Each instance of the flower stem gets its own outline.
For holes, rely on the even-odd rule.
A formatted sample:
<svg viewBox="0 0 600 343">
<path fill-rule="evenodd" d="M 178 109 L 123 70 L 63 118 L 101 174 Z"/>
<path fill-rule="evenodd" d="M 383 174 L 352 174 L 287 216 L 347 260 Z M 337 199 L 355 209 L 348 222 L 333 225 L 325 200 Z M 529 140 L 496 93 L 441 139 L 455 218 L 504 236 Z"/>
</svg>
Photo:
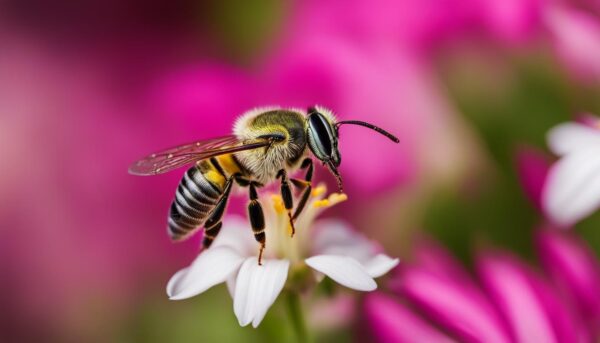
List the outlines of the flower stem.
<svg viewBox="0 0 600 343">
<path fill-rule="evenodd" d="M 305 343 L 309 342 L 308 337 L 308 333 L 305 320 L 300 298 L 299 293 L 292 291 L 288 292 L 287 302 L 289 313 L 293 328 L 295 332 L 297 339 L 299 343 Z"/>
</svg>

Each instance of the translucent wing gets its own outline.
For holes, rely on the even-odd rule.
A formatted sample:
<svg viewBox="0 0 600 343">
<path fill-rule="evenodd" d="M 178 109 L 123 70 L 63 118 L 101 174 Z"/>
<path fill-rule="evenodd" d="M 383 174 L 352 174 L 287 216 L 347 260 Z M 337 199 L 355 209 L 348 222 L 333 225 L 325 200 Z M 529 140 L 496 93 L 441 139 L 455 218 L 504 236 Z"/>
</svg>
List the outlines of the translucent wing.
<svg viewBox="0 0 600 343">
<path fill-rule="evenodd" d="M 155 175 L 165 173 L 196 161 L 205 159 L 220 155 L 265 147 L 270 145 L 270 141 L 266 139 L 246 140 L 248 141 L 239 140 L 236 136 L 230 135 L 211 139 L 203 140 L 171 148 L 155 153 L 143 158 L 132 164 L 129 168 L 129 173 L 135 175 Z"/>
</svg>

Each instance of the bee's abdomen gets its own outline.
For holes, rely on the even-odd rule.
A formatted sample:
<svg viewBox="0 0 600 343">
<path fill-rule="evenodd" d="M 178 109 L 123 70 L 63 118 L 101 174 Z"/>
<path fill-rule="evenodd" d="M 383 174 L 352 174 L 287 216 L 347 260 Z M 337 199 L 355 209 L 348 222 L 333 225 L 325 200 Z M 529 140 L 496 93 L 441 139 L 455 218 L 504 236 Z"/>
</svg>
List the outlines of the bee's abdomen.
<svg viewBox="0 0 600 343">
<path fill-rule="evenodd" d="M 203 225 L 212 210 L 215 206 L 218 199 L 222 193 L 221 189 L 207 179 L 203 173 L 195 166 L 187 171 L 180 183 L 176 192 L 175 197 L 170 209 L 168 221 L 168 232 L 170 237 L 174 240 L 181 240 L 186 238 Z"/>
</svg>

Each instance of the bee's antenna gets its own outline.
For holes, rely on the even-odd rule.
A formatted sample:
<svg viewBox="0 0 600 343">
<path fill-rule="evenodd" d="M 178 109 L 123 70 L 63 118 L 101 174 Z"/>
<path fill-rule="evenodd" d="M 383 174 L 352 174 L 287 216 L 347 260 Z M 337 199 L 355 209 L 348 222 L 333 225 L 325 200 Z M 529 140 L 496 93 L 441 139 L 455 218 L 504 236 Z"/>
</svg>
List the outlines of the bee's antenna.
<svg viewBox="0 0 600 343">
<path fill-rule="evenodd" d="M 375 131 L 385 136 L 391 140 L 396 143 L 399 143 L 399 139 L 390 133 L 381 128 L 369 123 L 361 121 L 353 120 L 349 120 L 347 121 L 340 121 L 335 124 L 337 128 L 338 127 L 345 124 L 359 125 L 360 126 L 366 127 Z"/>
<path fill-rule="evenodd" d="M 328 163 L 327 161 L 327 165 L 332 173 L 335 177 L 338 185 L 339 193 L 343 193 L 343 185 L 341 176 L 339 173 L 339 172 L 335 166 L 330 160 Z"/>
</svg>

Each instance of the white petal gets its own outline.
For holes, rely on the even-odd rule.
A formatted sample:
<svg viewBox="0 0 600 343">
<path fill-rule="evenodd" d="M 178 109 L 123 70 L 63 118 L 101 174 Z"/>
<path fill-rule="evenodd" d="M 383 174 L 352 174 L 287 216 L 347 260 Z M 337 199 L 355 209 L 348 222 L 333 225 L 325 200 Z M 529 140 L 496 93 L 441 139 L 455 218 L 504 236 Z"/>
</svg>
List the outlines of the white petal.
<svg viewBox="0 0 600 343">
<path fill-rule="evenodd" d="M 257 327 L 264 317 L 267 311 L 274 302 L 284 286 L 287 276 L 289 265 L 289 260 L 264 260 L 262 266 L 258 265 L 256 256 L 246 259 L 242 265 L 240 271 L 236 280 L 234 302 L 234 311 L 241 326 L 245 326 L 252 322 L 253 327 Z"/>
<path fill-rule="evenodd" d="M 233 274 L 235 275 L 231 275 L 227 280 L 226 283 L 228 291 L 232 299 L 234 299 L 235 294 L 235 290 L 236 282 L 237 275 Z"/>
<path fill-rule="evenodd" d="M 212 245 L 211 248 L 222 246 L 229 246 L 243 256 L 251 256 L 255 254 L 257 248 L 255 240 L 254 240 L 250 224 L 245 218 L 239 216 L 231 215 L 225 218 L 223 222 L 223 226 L 219 234 Z"/>
<path fill-rule="evenodd" d="M 223 246 L 221 247 L 213 247 L 201 253 L 192 264 L 190 267 L 181 270 L 174 275 L 167 284 L 167 294 L 171 300 L 180 300 L 194 296 L 203 292 L 215 285 L 224 282 L 231 275 L 236 272 L 243 261 L 242 257 L 232 249 L 228 247 Z"/>
<path fill-rule="evenodd" d="M 596 147 L 600 148 L 600 129 L 595 129 L 579 123 L 570 122 L 558 125 L 549 131 L 547 138 L 549 147 L 556 155 L 562 155 L 584 149 L 587 147 Z"/>
<path fill-rule="evenodd" d="M 313 251 L 315 254 L 334 255 L 341 255 L 351 257 L 362 263 L 366 263 L 369 260 L 376 254 L 377 246 L 369 240 L 359 233 L 353 230 L 344 221 L 329 219 L 318 220 L 315 224 L 316 229 L 313 243 Z"/>
<path fill-rule="evenodd" d="M 366 270 L 358 261 L 351 257 L 332 255 L 316 255 L 305 260 L 306 264 L 312 268 L 326 275 L 338 283 L 349 288 L 361 291 L 374 291 L 377 287 L 376 283 Z"/>
<path fill-rule="evenodd" d="M 399 262 L 399 258 L 392 258 L 384 254 L 379 254 L 363 264 L 367 272 L 371 277 L 376 278 L 381 276 L 385 274 L 396 266 Z"/>
<path fill-rule="evenodd" d="M 558 224 L 567 225 L 575 223 L 600 207 L 600 148 L 589 148 L 582 151 L 565 156 L 551 167 L 545 186 L 542 197 L 544 209 L 548 216 Z"/>
</svg>

